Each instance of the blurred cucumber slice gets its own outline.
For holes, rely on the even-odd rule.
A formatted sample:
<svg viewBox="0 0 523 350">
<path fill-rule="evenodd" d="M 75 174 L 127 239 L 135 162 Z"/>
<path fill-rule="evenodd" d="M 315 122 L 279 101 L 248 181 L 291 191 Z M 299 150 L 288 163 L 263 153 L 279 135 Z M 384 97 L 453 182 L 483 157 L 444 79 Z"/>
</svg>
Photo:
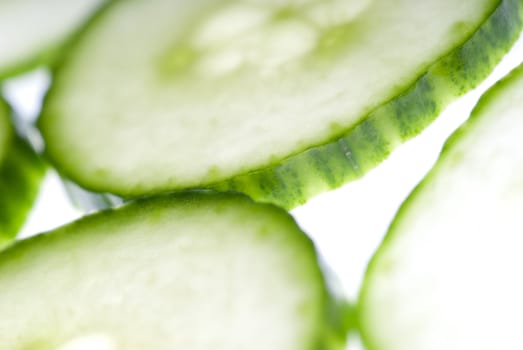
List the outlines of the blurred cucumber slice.
<svg viewBox="0 0 523 350">
<path fill-rule="evenodd" d="M 9 243 L 17 234 L 24 222 L 37 196 L 43 176 L 45 172 L 45 165 L 35 153 L 30 146 L 15 133 L 8 116 L 10 112 L 6 104 L 0 100 L 0 248 Z"/>
<path fill-rule="evenodd" d="M 521 143 L 523 132 L 523 65 L 483 96 L 468 122 L 449 139 L 437 165 L 403 205 L 382 245 L 372 260 L 366 275 L 359 308 L 361 330 L 369 349 L 377 350 L 486 349 L 523 349 L 521 331 L 523 309 L 521 276 L 523 272 L 523 241 L 521 237 L 523 230 L 523 150 Z"/>
<path fill-rule="evenodd" d="M 0 163 L 4 159 L 10 141 L 12 137 L 12 133 L 13 131 L 10 124 L 8 115 L 9 113 L 8 107 L 6 105 L 1 99 L 0 102 Z"/>
<path fill-rule="evenodd" d="M 300 230 L 289 215 L 282 210 L 272 206 L 257 204 L 242 196 L 204 193 L 190 193 L 142 200 L 117 209 L 97 213 L 51 232 L 22 241 L 0 253 L 0 298 L 2 347 L 6 349 L 153 349 L 158 350 L 185 349 L 189 350 L 220 349 L 284 350 L 343 349 L 343 334 L 331 324 L 338 311 L 329 307 L 331 301 L 312 242 Z"/>
<path fill-rule="evenodd" d="M 259 201 L 272 202 L 287 208 L 302 203 L 315 194 L 341 185 L 364 174 L 387 156 L 398 144 L 420 132 L 454 98 L 470 89 L 483 80 L 517 38 L 522 22 L 522 2 L 517 0 L 461 2 L 436 0 L 358 1 L 192 1 L 116 1 L 96 18 L 79 39 L 61 68 L 47 98 L 39 125 L 46 141 L 47 153 L 61 172 L 87 189 L 130 197 L 188 188 L 203 187 L 244 192 Z"/>
<path fill-rule="evenodd" d="M 90 14 L 105 1 L 103 0 L 76 0 L 72 1 L 64 0 L 0 0 L 0 79 L 17 74 L 38 65 L 51 63 L 55 58 L 67 39 L 74 34 Z"/>
</svg>

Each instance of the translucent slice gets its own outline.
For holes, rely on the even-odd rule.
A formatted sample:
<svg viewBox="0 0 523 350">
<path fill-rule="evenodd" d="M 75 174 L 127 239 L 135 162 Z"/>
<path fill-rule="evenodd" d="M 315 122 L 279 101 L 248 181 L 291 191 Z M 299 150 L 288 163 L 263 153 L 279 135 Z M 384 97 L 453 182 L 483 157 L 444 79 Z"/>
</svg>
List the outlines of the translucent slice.
<svg viewBox="0 0 523 350">
<path fill-rule="evenodd" d="M 523 132 L 523 65 L 481 98 L 469 121 L 449 140 L 437 165 L 403 205 L 385 240 L 369 266 L 362 291 L 359 311 L 361 331 L 370 350 L 426 350 L 523 349 L 521 330 L 523 323 L 523 285 L 520 280 L 523 273 L 523 241 L 521 237 L 523 230 L 523 150 L 521 143 Z"/>
<path fill-rule="evenodd" d="M 50 63 L 55 57 L 58 51 L 65 42 L 80 26 L 94 10 L 106 0 L 76 0 L 72 1 L 64 0 L 0 0 L 0 78 L 15 74 L 39 64 Z"/>
<path fill-rule="evenodd" d="M 59 71 L 46 103 L 39 124 L 46 141 L 48 155 L 64 174 L 89 189 L 128 197 L 194 187 L 242 191 L 257 199 L 291 207 L 322 191 L 336 187 L 363 174 L 387 156 L 396 145 L 421 131 L 449 101 L 476 85 L 486 76 L 515 40 L 521 27 L 522 6 L 519 0 L 461 2 L 434 0 L 358 1 L 353 4 L 337 1 L 192 1 L 138 0 L 115 2 L 93 21 Z"/>
<path fill-rule="evenodd" d="M 334 309 L 312 243 L 300 230 L 288 214 L 272 206 L 255 204 L 242 196 L 201 193 L 191 193 L 143 200 L 118 209 L 98 213 L 51 232 L 18 243 L 0 254 L 0 327 L 2 331 L 2 347 L 11 350 L 42 349 L 77 350 L 81 349 L 126 350 L 150 349 L 161 350 L 183 349 L 190 350 L 224 349 L 233 350 L 282 350 L 343 349 L 343 335 L 334 326 L 339 311 Z"/>
</svg>

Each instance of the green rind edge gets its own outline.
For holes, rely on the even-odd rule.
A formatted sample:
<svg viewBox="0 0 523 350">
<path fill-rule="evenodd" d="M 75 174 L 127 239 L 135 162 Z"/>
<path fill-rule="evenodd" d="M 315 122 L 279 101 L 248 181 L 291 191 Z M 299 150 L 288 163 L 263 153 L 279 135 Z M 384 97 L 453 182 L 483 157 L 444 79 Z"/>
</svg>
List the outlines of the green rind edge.
<svg viewBox="0 0 523 350">
<path fill-rule="evenodd" d="M 523 0 L 503 0 L 467 41 L 453 51 L 432 64 L 409 88 L 377 108 L 347 133 L 325 144 L 314 147 L 261 170 L 243 174 L 213 185 L 209 187 L 219 191 L 235 191 L 245 193 L 257 201 L 273 203 L 287 209 L 293 208 L 304 203 L 313 196 L 339 187 L 362 176 L 379 164 L 399 145 L 417 135 L 435 120 L 440 113 L 449 103 L 481 83 L 490 73 L 512 46 L 517 39 L 523 23 Z"/>
<path fill-rule="evenodd" d="M 393 244 L 394 239 L 402 233 L 396 230 L 400 223 L 407 215 L 410 210 L 416 206 L 415 201 L 417 197 L 426 187 L 430 186 L 432 179 L 438 176 L 440 172 L 440 168 L 453 146 L 461 140 L 462 136 L 467 134 L 469 130 L 473 128 L 474 124 L 484 116 L 483 111 L 486 106 L 492 101 L 496 100 L 500 94 L 502 94 L 506 86 L 510 85 L 519 80 L 523 84 L 523 63 L 499 81 L 484 94 L 474 108 L 467 122 L 455 131 L 446 142 L 435 165 L 425 177 L 415 188 L 408 197 L 402 204 L 390 226 L 387 233 L 376 252 L 374 254 L 367 267 L 359 297 L 358 308 L 361 312 L 358 313 L 358 326 L 360 335 L 366 350 L 381 350 L 372 343 L 372 337 L 367 334 L 362 326 L 362 319 L 366 309 L 361 306 L 366 305 L 364 301 L 367 295 L 367 290 L 370 289 L 370 280 L 375 270 L 379 269 L 378 264 L 383 251 L 387 250 L 389 246 Z"/>
<path fill-rule="evenodd" d="M 0 69 L 0 80 L 4 80 L 30 71 L 35 69 L 39 67 L 48 66 L 52 66 L 57 60 L 66 45 L 55 44 L 42 51 L 38 53 L 23 60 L 18 61 L 18 63 L 11 65 L 6 66 Z"/>
<path fill-rule="evenodd" d="M 320 284 L 323 291 L 323 297 L 318 301 L 323 305 L 324 317 L 317 320 L 318 337 L 305 349 L 310 350 L 341 350 L 345 348 L 346 338 L 345 307 L 339 307 L 347 304 L 330 291 L 325 275 L 322 270 L 319 256 L 313 242 L 297 225 L 292 216 L 280 208 L 273 205 L 256 203 L 246 196 L 241 194 L 224 193 L 202 190 L 204 191 L 188 191 L 151 197 L 146 197 L 128 202 L 122 206 L 92 213 L 62 227 L 15 242 L 0 252 L 0 267 L 4 262 L 27 259 L 32 257 L 31 249 L 36 246 L 44 246 L 63 235 L 73 234 L 77 228 L 89 226 L 103 226 L 110 217 L 116 223 L 124 221 L 131 217 L 143 217 L 149 215 L 154 219 L 155 210 L 171 203 L 175 203 L 189 207 L 196 207 L 205 201 L 217 203 L 234 201 L 238 205 L 244 207 L 252 206 L 255 210 L 269 212 L 272 218 L 287 230 L 287 238 L 291 238 L 292 244 L 300 246 L 308 256 L 315 261 L 316 271 L 311 271 L 312 282 Z M 104 230 L 105 234 L 110 234 L 110 230 Z"/>
<path fill-rule="evenodd" d="M 3 102 L 0 97 L 0 164 L 1 164 L 7 152 L 7 149 L 13 134 L 13 129 L 10 124 L 9 117 L 9 107 Z"/>
<path fill-rule="evenodd" d="M 47 168 L 46 164 L 42 160 L 28 144 L 28 143 L 16 134 L 13 129 L 4 157 L 0 162 L 0 249 L 11 242 L 17 235 L 25 221 L 30 211 L 39 192 L 40 186 Z M 0 108 L 6 106 L 4 102 L 0 100 Z"/>
<path fill-rule="evenodd" d="M 277 159 L 265 167 L 234 176 L 226 180 L 212 179 L 193 188 L 206 188 L 218 191 L 240 192 L 248 195 L 256 201 L 275 204 L 286 209 L 292 209 L 318 194 L 337 188 L 364 175 L 384 160 L 399 145 L 418 134 L 431 123 L 448 104 L 483 81 L 515 42 L 523 24 L 523 0 L 500 0 L 498 4 L 465 42 L 437 60 L 405 90 L 399 90 L 395 97 L 376 108 L 351 129 L 343 131 L 325 142 L 294 154 L 284 159 Z M 64 178 L 69 179 L 89 191 L 114 194 L 129 199 L 169 192 L 182 191 L 188 188 L 164 187 L 144 191 L 138 188 L 116 191 L 94 180 L 79 180 L 74 175 L 74 170 L 68 168 L 47 149 L 45 156 L 58 170 Z M 107 2 L 101 10 L 96 12 L 82 29 L 53 69 L 54 73 L 59 72 L 63 63 L 67 61 L 75 46 L 113 4 L 118 4 L 118 0 Z M 56 95 L 58 85 L 54 84 L 45 97 L 43 110 L 37 125 L 44 134 L 51 118 L 46 112 L 46 103 Z"/>
<path fill-rule="evenodd" d="M 15 238 L 25 221 L 31 209 L 38 194 L 43 177 L 46 171 L 46 166 L 43 162 L 27 143 L 19 137 L 14 137 L 9 148 L 6 157 L 0 166 L 0 248 L 7 244 Z"/>
</svg>

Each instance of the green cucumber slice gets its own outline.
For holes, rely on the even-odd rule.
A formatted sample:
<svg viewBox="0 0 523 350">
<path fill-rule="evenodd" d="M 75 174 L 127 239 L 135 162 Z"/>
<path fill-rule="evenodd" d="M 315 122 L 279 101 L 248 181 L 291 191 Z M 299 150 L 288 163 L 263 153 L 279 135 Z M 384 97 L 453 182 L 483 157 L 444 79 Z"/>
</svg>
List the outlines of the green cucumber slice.
<svg viewBox="0 0 523 350">
<path fill-rule="evenodd" d="M 359 310 L 361 331 L 368 348 L 373 350 L 490 349 L 523 349 L 523 340 L 520 333 L 523 310 L 521 277 L 523 263 L 521 234 L 523 230 L 523 149 L 520 144 L 523 133 L 523 65 L 483 96 L 468 122 L 450 138 L 436 166 L 402 206 L 385 239 L 369 266 L 362 290 Z"/>
<path fill-rule="evenodd" d="M 0 248 L 7 244 L 15 238 L 25 221 L 37 198 L 43 178 L 47 169 L 46 165 L 28 144 L 26 141 L 16 135 L 12 140 L 5 158 L 0 164 Z"/>
<path fill-rule="evenodd" d="M 130 349 L 185 349 L 189 350 L 218 349 L 286 350 L 341 349 L 343 344 L 333 342 L 329 328 L 329 295 L 312 242 L 304 235 L 286 212 L 273 206 L 257 204 L 243 196 L 206 193 L 185 193 L 174 196 L 152 198 L 132 203 L 118 209 L 97 213 L 49 233 L 21 241 L 0 254 L 0 297 L 2 348 L 14 350 L 31 349 Z"/>
<path fill-rule="evenodd" d="M 129 197 L 194 187 L 241 191 L 260 201 L 272 202 L 287 208 L 300 204 L 315 194 L 338 186 L 363 174 L 386 157 L 395 146 L 418 133 L 429 124 L 449 101 L 478 84 L 491 70 L 516 39 L 522 24 L 523 6 L 520 0 L 481 0 L 457 4 L 451 0 L 343 1 L 187 1 L 116 1 L 94 20 L 76 43 L 58 74 L 46 100 L 39 125 L 46 142 L 47 154 L 61 172 L 87 189 Z"/>
<path fill-rule="evenodd" d="M 76 0 L 72 1 L 64 0 L 0 0 L 0 79 L 28 70 L 38 65 L 47 64 L 55 60 L 57 55 L 64 43 L 94 11 L 98 7 L 102 4 L 105 0 Z"/>
<path fill-rule="evenodd" d="M 8 116 L 9 112 L 8 108 L 4 102 L 0 98 L 0 162 L 2 162 L 7 151 L 8 145 L 11 139 L 12 135 L 12 129 L 10 125 Z"/>
<path fill-rule="evenodd" d="M 46 168 L 43 162 L 26 142 L 16 135 L 8 119 L 9 110 L 6 104 L 0 100 L 0 248 L 4 247 L 15 238 L 31 209 L 39 191 L 40 186 Z"/>
</svg>

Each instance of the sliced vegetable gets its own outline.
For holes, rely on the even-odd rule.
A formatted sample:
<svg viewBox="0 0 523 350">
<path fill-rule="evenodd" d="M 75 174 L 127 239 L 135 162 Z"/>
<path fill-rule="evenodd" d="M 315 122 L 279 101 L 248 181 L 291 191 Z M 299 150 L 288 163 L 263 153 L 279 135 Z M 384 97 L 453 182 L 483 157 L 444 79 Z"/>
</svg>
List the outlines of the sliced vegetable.
<svg viewBox="0 0 523 350">
<path fill-rule="evenodd" d="M 468 121 L 448 142 L 437 165 L 403 205 L 385 240 L 370 264 L 363 287 L 359 312 L 361 330 L 369 349 L 375 350 L 486 349 L 523 349 L 521 333 L 523 309 L 521 277 L 523 273 L 523 241 L 521 237 L 523 230 L 523 150 L 521 143 L 523 132 L 523 65 L 484 96 Z"/>
<path fill-rule="evenodd" d="M 73 34 L 104 0 L 76 0 L 72 1 L 64 0 L 0 0 L 0 78 L 11 76 L 41 64 L 48 64 L 55 60 L 58 53 L 67 39 Z"/>
<path fill-rule="evenodd" d="M 271 206 L 256 204 L 242 196 L 199 193 L 141 200 L 118 209 L 92 215 L 49 233 L 20 242 L 0 253 L 0 298 L 2 347 L 13 350 L 30 349 L 209 349 L 298 350 L 343 348 L 339 338 L 331 338 L 333 310 L 329 308 L 329 297 L 313 245 L 284 211 Z"/>
<path fill-rule="evenodd" d="M 44 164 L 27 143 L 15 134 L 14 130 L 8 119 L 9 109 L 0 99 L 0 249 L 11 241 L 16 235 L 24 222 L 29 212 L 32 207 L 38 193 L 41 181 L 45 172 L 45 168 Z"/>
<path fill-rule="evenodd" d="M 8 108 L 2 100 L 0 100 L 0 163 L 4 158 L 7 151 L 8 145 L 11 139 L 12 135 L 12 129 L 10 125 L 8 116 L 9 112 Z"/>
<path fill-rule="evenodd" d="M 58 71 L 39 123 L 47 144 L 47 153 L 61 172 L 88 189 L 129 197 L 194 187 L 242 191 L 258 200 L 272 202 L 288 208 L 303 202 L 314 195 L 362 175 L 386 157 L 395 146 L 420 132 L 450 100 L 478 84 L 490 71 L 516 39 L 521 27 L 523 7 L 520 0 L 481 0 L 459 3 L 450 0 L 340 1 L 187 1 L 116 1 L 91 23 Z"/>
</svg>

